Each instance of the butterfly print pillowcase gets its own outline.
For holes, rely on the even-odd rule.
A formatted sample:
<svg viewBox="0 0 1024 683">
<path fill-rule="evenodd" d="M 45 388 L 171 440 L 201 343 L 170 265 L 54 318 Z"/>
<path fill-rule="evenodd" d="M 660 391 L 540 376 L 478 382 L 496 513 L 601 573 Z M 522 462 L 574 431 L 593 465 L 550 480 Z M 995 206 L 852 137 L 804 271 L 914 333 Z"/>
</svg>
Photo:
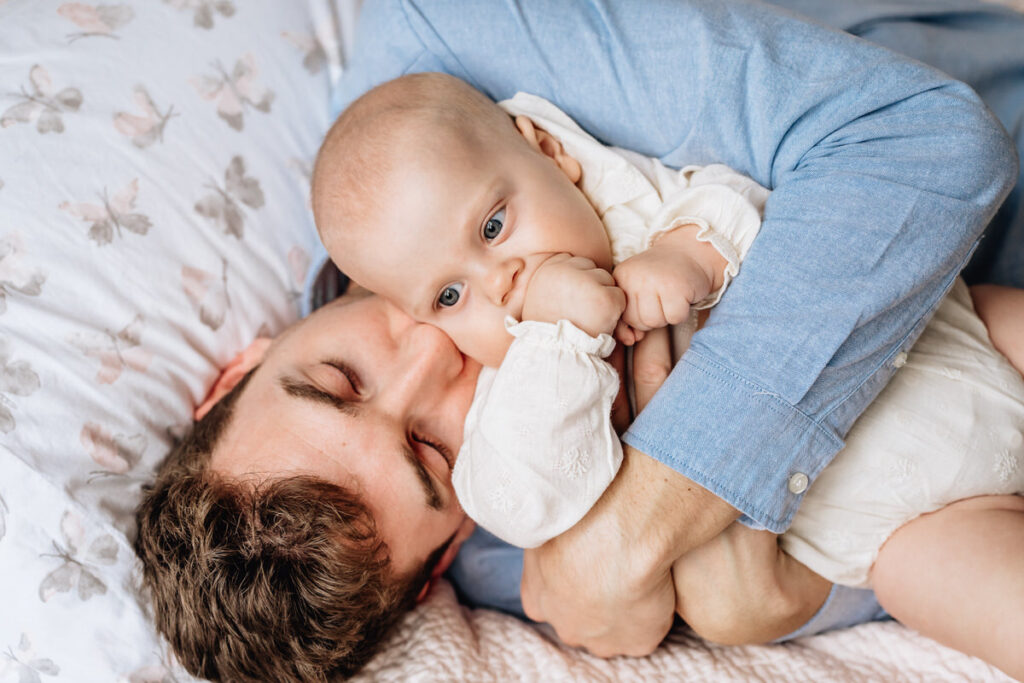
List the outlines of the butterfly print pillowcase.
<svg viewBox="0 0 1024 683">
<path fill-rule="evenodd" d="M 329 80 L 342 72 L 338 44 L 354 30 L 337 22 L 356 18 L 327 0 L 248 3 L 231 0 L 66 2 L 62 0 L 0 0 L 0 328 L 0 651 L 0 671 L 21 680 L 192 680 L 174 666 L 152 624 L 147 599 L 138 592 L 138 569 L 131 547 L 134 509 L 141 490 L 221 368 L 258 334 L 274 334 L 297 318 L 301 290 L 317 240 L 308 201 L 308 172 L 328 123 Z M 118 633 L 116 648 L 106 638 Z"/>
</svg>

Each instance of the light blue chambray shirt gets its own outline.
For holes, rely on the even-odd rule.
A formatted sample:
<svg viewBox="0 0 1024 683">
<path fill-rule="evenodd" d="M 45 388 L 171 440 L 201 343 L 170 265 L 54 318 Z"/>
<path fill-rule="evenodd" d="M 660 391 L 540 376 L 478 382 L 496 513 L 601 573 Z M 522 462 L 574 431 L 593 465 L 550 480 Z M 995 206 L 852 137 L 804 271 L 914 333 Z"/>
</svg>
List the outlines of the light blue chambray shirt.
<svg viewBox="0 0 1024 683">
<path fill-rule="evenodd" d="M 661 390 L 626 433 L 623 440 L 702 485 L 740 510 L 744 523 L 781 533 L 788 527 L 807 487 L 842 447 L 844 434 L 894 373 L 893 359 L 910 347 L 1018 177 L 1015 143 L 973 90 L 940 72 L 849 35 L 817 25 L 769 5 L 741 0 L 552 1 L 366 0 L 354 54 L 333 100 L 336 114 L 363 91 L 406 72 L 443 71 L 464 79 L 498 101 L 523 90 L 548 98 L 604 143 L 633 149 L 673 166 L 724 162 L 773 190 L 761 231 L 738 276 Z M 900 0 L 854 3 L 789 0 L 783 4 L 938 65 L 973 84 L 1021 142 L 1024 99 L 1024 22 L 1018 14 L 967 0 Z M 1024 229 L 1018 188 L 984 242 L 989 249 L 976 277 L 1024 285 Z"/>
</svg>

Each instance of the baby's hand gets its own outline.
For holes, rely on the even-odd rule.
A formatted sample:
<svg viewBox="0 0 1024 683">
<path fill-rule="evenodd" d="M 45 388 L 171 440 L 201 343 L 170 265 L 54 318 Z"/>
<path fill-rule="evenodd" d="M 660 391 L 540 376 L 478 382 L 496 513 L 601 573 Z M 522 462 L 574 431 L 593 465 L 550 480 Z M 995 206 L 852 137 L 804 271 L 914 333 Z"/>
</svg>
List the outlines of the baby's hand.
<svg viewBox="0 0 1024 683">
<path fill-rule="evenodd" d="M 681 228 L 665 235 L 647 250 L 637 254 L 619 264 L 613 271 L 615 281 L 626 293 L 627 303 L 620 323 L 616 330 L 616 337 L 625 344 L 629 345 L 639 341 L 645 331 L 683 322 L 688 318 L 691 304 L 699 301 L 708 295 L 716 284 L 715 272 L 724 272 L 725 262 L 711 246 L 695 240 L 691 231 Z"/>
<path fill-rule="evenodd" d="M 595 337 L 603 333 L 610 333 L 614 330 L 626 304 L 625 293 L 616 285 L 613 276 L 589 259 L 568 254 L 556 254 L 540 265 L 530 281 L 524 300 L 522 319 L 553 323 L 565 318 L 582 330 Z"/>
</svg>

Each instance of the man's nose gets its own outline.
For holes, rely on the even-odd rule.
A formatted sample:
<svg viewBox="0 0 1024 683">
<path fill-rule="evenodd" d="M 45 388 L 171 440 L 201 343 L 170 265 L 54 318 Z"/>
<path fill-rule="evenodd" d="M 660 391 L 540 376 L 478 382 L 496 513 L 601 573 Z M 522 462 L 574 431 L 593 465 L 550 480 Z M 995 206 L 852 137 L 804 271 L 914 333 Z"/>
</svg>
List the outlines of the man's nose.
<svg viewBox="0 0 1024 683">
<path fill-rule="evenodd" d="M 461 371 L 464 359 L 444 332 L 430 324 L 414 323 L 405 330 L 397 346 L 395 362 L 386 393 L 388 402 L 393 403 L 392 409 L 402 412 L 412 406 L 438 400 Z"/>
<path fill-rule="evenodd" d="M 499 262 L 485 275 L 484 288 L 487 298 L 496 305 L 502 306 L 507 303 L 510 295 L 514 288 L 519 276 L 525 267 L 523 260 L 519 258 L 511 258 Z"/>
</svg>

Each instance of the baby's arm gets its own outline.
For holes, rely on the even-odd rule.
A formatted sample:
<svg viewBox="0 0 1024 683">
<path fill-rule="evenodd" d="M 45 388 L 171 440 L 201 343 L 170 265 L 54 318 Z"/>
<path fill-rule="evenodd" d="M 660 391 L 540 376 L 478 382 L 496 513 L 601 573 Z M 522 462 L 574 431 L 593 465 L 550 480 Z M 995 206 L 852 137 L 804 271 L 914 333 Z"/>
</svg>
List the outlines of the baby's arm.
<svg viewBox="0 0 1024 683">
<path fill-rule="evenodd" d="M 515 338 L 499 369 L 485 369 L 478 382 L 477 392 L 466 419 L 465 438 L 453 472 L 453 481 L 461 506 L 478 524 L 508 543 L 525 548 L 536 547 L 574 525 L 589 510 L 615 476 L 622 461 L 621 445 L 609 417 L 619 384 L 617 371 L 605 360 L 614 347 L 614 341 L 607 333 L 593 338 L 563 319 L 556 324 L 508 319 L 507 326 Z"/>
<path fill-rule="evenodd" d="M 740 265 L 759 231 L 765 203 L 770 193 L 751 179 L 720 163 L 703 167 L 688 167 L 675 174 L 675 183 L 680 189 L 668 194 L 662 207 L 648 227 L 648 248 L 624 260 L 616 267 L 613 274 L 617 284 L 626 292 L 627 304 L 615 336 L 629 345 L 640 338 L 645 331 L 685 321 L 691 308 L 704 309 L 715 305 L 733 277 L 738 274 Z M 646 160 L 663 177 L 668 171 L 655 160 Z M 663 180 L 662 192 L 668 192 L 666 186 Z"/>
<path fill-rule="evenodd" d="M 709 243 L 700 241 L 696 238 L 701 226 L 689 223 L 664 234 L 646 250 L 628 259 L 614 269 L 615 282 L 626 292 L 627 302 L 621 323 L 616 330 L 616 336 L 627 345 L 635 343 L 649 330 L 681 323 L 688 318 L 691 306 L 722 287 L 727 260 Z"/>
<path fill-rule="evenodd" d="M 622 461 L 621 445 L 610 416 L 619 385 L 618 373 L 606 360 L 615 346 L 610 334 L 621 315 L 625 297 L 610 275 L 588 259 L 555 253 L 539 266 L 528 284 L 520 321 L 506 319 L 506 328 L 515 337 L 499 368 L 482 372 L 474 400 L 466 419 L 465 436 L 452 476 L 457 495 L 467 514 L 496 537 L 523 548 L 536 547 L 574 525 L 589 510 L 615 476 Z"/>
</svg>

